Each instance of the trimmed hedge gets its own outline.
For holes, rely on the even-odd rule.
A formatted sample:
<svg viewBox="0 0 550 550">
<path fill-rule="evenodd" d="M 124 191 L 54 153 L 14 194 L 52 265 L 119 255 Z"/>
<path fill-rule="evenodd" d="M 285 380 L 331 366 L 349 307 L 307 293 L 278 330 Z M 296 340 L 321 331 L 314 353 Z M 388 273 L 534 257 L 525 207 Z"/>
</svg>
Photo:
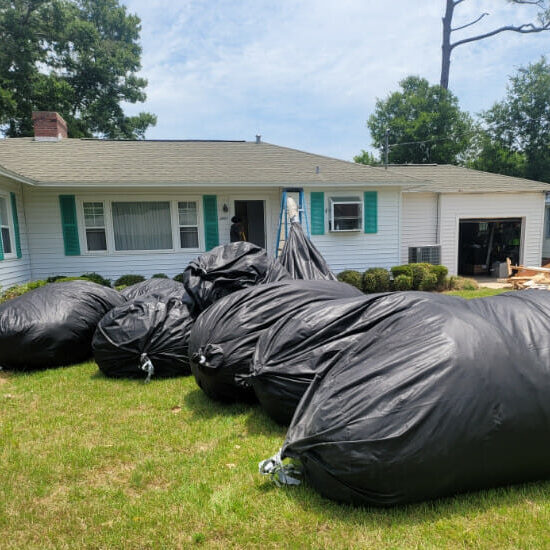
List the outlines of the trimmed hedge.
<svg viewBox="0 0 550 550">
<path fill-rule="evenodd" d="M 394 278 L 393 283 L 393 287 L 395 291 L 408 291 L 412 290 L 412 277 L 404 274 L 399 274 Z"/>
<path fill-rule="evenodd" d="M 126 274 L 117 279 L 114 283 L 114 287 L 127 286 L 131 286 L 131 285 L 145 281 L 145 277 L 141 275 L 131 274 Z"/>
<path fill-rule="evenodd" d="M 351 270 L 346 270 L 341 272 L 337 275 L 337 279 L 342 282 L 349 284 L 361 290 L 362 290 L 362 276 L 359 271 Z"/>
<path fill-rule="evenodd" d="M 81 278 L 86 279 L 95 283 L 102 285 L 102 286 L 111 287 L 111 283 L 110 279 L 105 278 L 99 274 L 94 272 L 89 272 L 91 273 L 85 273 L 81 275 Z"/>
<path fill-rule="evenodd" d="M 368 293 L 388 292 L 390 289 L 390 275 L 387 269 L 383 268 L 370 268 L 363 274 L 362 287 L 363 292 Z"/>
</svg>

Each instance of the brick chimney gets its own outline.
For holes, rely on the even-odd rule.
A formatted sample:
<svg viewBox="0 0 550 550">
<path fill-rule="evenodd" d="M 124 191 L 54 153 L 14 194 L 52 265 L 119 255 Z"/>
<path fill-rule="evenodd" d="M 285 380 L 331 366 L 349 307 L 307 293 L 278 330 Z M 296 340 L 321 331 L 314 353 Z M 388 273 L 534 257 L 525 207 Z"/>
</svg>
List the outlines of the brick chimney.
<svg viewBox="0 0 550 550">
<path fill-rule="evenodd" d="M 59 140 L 68 138 L 67 129 L 67 125 L 65 121 L 57 112 L 40 111 L 38 112 L 33 112 L 32 117 L 34 129 L 34 139 L 37 141 L 59 141 Z"/>
</svg>

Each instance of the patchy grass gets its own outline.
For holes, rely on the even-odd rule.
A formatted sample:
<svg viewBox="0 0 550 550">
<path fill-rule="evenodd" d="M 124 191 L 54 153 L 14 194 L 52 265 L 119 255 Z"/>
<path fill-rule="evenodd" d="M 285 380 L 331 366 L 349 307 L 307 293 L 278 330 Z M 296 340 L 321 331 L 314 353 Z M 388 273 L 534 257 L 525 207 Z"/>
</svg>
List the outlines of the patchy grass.
<svg viewBox="0 0 550 550">
<path fill-rule="evenodd" d="M 447 291 L 443 294 L 458 296 L 468 299 L 484 297 L 492 296 L 500 294 L 511 291 L 511 289 L 498 289 L 484 288 L 480 288 L 476 290 L 463 290 Z"/>
<path fill-rule="evenodd" d="M 150 383 L 104 379 L 93 362 L 77 366 L 28 374 L 1 374 L 0 381 L 0 537 L 2 549 L 133 548 L 290 548 L 550 548 L 550 483 L 530 484 L 477 493 L 390 510 L 354 508 L 329 502 L 307 487 L 279 489 L 257 473 L 257 463 L 278 451 L 286 431 L 269 420 L 258 407 L 213 404 L 197 387 L 193 379 L 154 380 Z"/>
</svg>

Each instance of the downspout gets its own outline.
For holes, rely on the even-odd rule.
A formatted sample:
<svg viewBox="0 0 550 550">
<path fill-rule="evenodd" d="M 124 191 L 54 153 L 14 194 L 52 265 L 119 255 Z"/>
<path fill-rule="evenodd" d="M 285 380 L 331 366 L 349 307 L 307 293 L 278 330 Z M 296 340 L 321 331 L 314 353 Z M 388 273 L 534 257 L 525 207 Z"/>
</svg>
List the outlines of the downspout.
<svg viewBox="0 0 550 550">
<path fill-rule="evenodd" d="M 436 196 L 437 196 L 436 203 L 436 244 L 439 245 L 440 243 L 440 201 L 441 193 L 437 191 Z"/>
</svg>

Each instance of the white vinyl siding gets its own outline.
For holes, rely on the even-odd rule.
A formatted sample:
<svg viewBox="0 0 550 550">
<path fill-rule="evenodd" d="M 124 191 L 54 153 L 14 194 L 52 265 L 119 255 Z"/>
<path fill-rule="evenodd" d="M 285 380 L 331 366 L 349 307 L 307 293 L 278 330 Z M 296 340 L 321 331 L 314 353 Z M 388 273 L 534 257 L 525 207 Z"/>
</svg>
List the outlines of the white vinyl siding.
<svg viewBox="0 0 550 550">
<path fill-rule="evenodd" d="M 25 187 L 26 207 L 29 219 L 29 239 L 32 256 L 32 279 L 40 279 L 53 275 L 64 274 L 68 276 L 76 276 L 86 272 L 95 271 L 112 280 L 128 273 L 139 274 L 149 277 L 156 273 L 164 273 L 171 277 L 182 272 L 188 263 L 204 251 L 202 194 L 217 195 L 220 244 L 227 244 L 229 240 L 230 219 L 233 214 L 234 200 L 266 200 L 266 232 L 268 251 L 273 254 L 276 217 L 280 203 L 279 189 L 256 190 L 231 188 L 210 188 L 206 189 L 192 188 L 175 188 L 92 190 L 77 188 L 50 189 Z M 139 201 L 170 201 L 172 210 L 173 249 L 164 251 L 114 251 L 114 244 L 110 229 L 112 225 L 109 206 L 110 202 Z M 83 253 L 79 256 L 65 256 L 60 218 L 59 194 L 74 194 L 78 203 L 103 201 L 105 205 L 105 218 L 109 253 L 86 253 L 83 212 L 81 208 L 77 208 L 81 249 Z M 178 202 L 196 201 L 198 212 L 199 234 L 199 248 L 194 250 L 180 248 L 180 234 Z M 223 210 L 224 203 L 228 208 L 228 213 Z"/>
<path fill-rule="evenodd" d="M 542 250 L 544 219 L 544 193 L 528 193 L 442 194 L 440 200 L 440 242 L 442 246 L 442 264 L 448 267 L 450 274 L 456 274 L 458 265 L 459 220 L 469 218 L 522 218 L 522 233 L 520 262 L 525 265 L 540 266 L 542 254 Z"/>
<path fill-rule="evenodd" d="M 3 196 L 8 198 L 7 207 L 11 220 L 11 192 L 15 193 L 16 199 L 18 217 L 20 236 L 22 257 L 18 259 L 15 253 L 15 236 L 13 236 L 12 246 L 14 252 L 0 261 L 0 290 L 5 289 L 17 284 L 21 284 L 27 282 L 31 279 L 31 273 L 26 230 L 26 221 L 22 190 L 22 184 L 12 182 L 0 176 L 0 192 Z"/>
<path fill-rule="evenodd" d="M 359 189 L 343 187 L 332 193 L 325 188 L 305 188 L 309 217 L 311 212 L 309 202 L 311 192 L 320 191 L 325 192 L 325 235 L 311 235 L 312 241 L 324 257 L 332 270 L 337 273 L 347 269 L 354 269 L 362 272 L 371 267 L 382 267 L 389 268 L 399 263 L 400 257 L 399 235 L 400 231 L 400 189 L 366 188 Z M 331 196 L 339 196 L 362 197 L 364 191 L 378 191 L 378 225 L 377 232 L 371 234 L 360 231 L 340 232 L 328 232 L 329 226 L 328 222 Z"/>
<path fill-rule="evenodd" d="M 401 264 L 408 264 L 409 251 L 409 247 L 417 247 L 437 244 L 437 195 L 434 193 L 408 193 L 404 192 L 402 199 L 402 217 Z"/>
</svg>

